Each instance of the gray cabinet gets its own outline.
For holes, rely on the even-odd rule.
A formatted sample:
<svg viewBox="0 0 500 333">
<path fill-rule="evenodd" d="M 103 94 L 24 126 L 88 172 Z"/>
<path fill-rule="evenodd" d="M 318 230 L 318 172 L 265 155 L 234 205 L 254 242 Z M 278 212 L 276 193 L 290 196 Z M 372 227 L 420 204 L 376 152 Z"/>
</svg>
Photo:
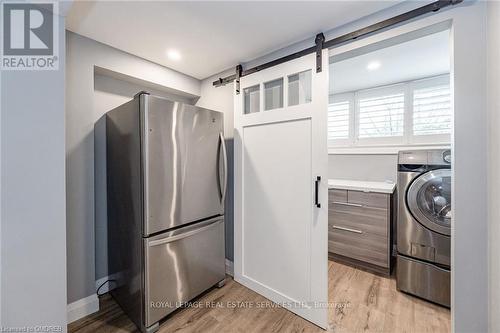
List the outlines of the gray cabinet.
<svg viewBox="0 0 500 333">
<path fill-rule="evenodd" d="M 328 248 L 332 259 L 386 274 L 390 274 L 392 263 L 391 249 L 392 237 L 393 198 L 393 194 L 372 192 L 367 192 L 339 189 L 329 189 L 329 219 L 328 223 L 329 237 Z"/>
</svg>

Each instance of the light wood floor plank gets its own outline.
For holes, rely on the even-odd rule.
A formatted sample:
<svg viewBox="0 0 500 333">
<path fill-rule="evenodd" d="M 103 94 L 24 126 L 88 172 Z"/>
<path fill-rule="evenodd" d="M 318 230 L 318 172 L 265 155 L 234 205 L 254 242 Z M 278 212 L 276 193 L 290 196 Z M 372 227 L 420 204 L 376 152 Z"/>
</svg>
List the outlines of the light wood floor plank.
<svg viewBox="0 0 500 333">
<path fill-rule="evenodd" d="M 329 325 L 328 332 L 342 333 L 361 332 L 410 332 L 414 333 L 435 332 L 439 333 L 451 332 L 450 310 L 397 291 L 394 277 L 388 278 L 329 261 L 329 300 L 333 305 L 329 311 Z M 161 324 L 159 332 L 164 333 L 212 332 L 223 333 L 298 332 L 308 333 L 325 332 L 316 326 L 284 309 L 277 307 L 257 308 L 256 304 L 263 304 L 268 300 L 229 278 L 222 289 L 214 289 L 197 299 L 203 306 L 180 309 L 170 316 Z M 136 328 L 108 294 L 100 298 L 100 311 L 68 325 L 68 333 L 100 333 L 137 332 Z M 254 304 L 252 308 L 235 305 L 243 303 Z"/>
</svg>

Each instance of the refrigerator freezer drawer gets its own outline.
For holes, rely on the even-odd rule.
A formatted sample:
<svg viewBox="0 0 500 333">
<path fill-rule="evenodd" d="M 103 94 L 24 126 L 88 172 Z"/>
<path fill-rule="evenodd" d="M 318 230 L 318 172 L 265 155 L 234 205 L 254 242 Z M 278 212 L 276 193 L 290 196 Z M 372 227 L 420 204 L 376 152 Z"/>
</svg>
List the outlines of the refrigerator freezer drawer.
<svg viewBox="0 0 500 333">
<path fill-rule="evenodd" d="M 225 278 L 224 217 L 219 217 L 210 220 L 145 239 L 144 238 L 145 256 L 145 326 L 148 327 L 154 324 L 179 307 L 183 302 L 187 302 Z"/>
</svg>

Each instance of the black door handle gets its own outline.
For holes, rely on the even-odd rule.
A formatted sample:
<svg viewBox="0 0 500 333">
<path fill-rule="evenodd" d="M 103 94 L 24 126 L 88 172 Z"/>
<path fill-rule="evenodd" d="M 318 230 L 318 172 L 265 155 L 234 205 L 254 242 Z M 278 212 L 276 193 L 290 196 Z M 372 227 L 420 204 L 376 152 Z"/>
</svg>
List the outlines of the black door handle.
<svg viewBox="0 0 500 333">
<path fill-rule="evenodd" d="M 318 175 L 315 181 L 315 203 L 316 207 L 320 208 L 321 206 L 321 204 L 319 202 L 319 182 L 321 181 L 321 177 L 319 176 Z"/>
</svg>

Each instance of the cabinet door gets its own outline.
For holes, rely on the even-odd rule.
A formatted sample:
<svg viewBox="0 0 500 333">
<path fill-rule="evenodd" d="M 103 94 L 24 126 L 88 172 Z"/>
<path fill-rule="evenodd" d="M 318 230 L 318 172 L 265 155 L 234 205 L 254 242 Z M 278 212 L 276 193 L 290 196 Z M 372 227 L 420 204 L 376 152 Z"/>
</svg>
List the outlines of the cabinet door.
<svg viewBox="0 0 500 333">
<path fill-rule="evenodd" d="M 390 240 L 389 229 L 389 204 L 390 195 L 378 193 L 354 191 L 347 191 L 347 200 L 343 201 L 344 193 L 340 190 L 330 190 L 332 199 L 329 203 L 329 251 L 343 256 L 386 268 L 389 267 L 390 261 L 389 244 Z"/>
<path fill-rule="evenodd" d="M 388 211 L 369 207 L 362 207 L 348 206 L 337 203 L 332 203 L 329 212 L 329 222 L 330 228 L 336 226 L 354 229 L 358 229 L 366 233 L 387 237 L 388 235 Z"/>
<path fill-rule="evenodd" d="M 388 209 L 389 205 L 389 194 L 370 192 L 354 191 L 348 190 L 348 202 L 356 205 L 360 205 L 368 207 L 379 208 L 384 209 Z"/>
</svg>

